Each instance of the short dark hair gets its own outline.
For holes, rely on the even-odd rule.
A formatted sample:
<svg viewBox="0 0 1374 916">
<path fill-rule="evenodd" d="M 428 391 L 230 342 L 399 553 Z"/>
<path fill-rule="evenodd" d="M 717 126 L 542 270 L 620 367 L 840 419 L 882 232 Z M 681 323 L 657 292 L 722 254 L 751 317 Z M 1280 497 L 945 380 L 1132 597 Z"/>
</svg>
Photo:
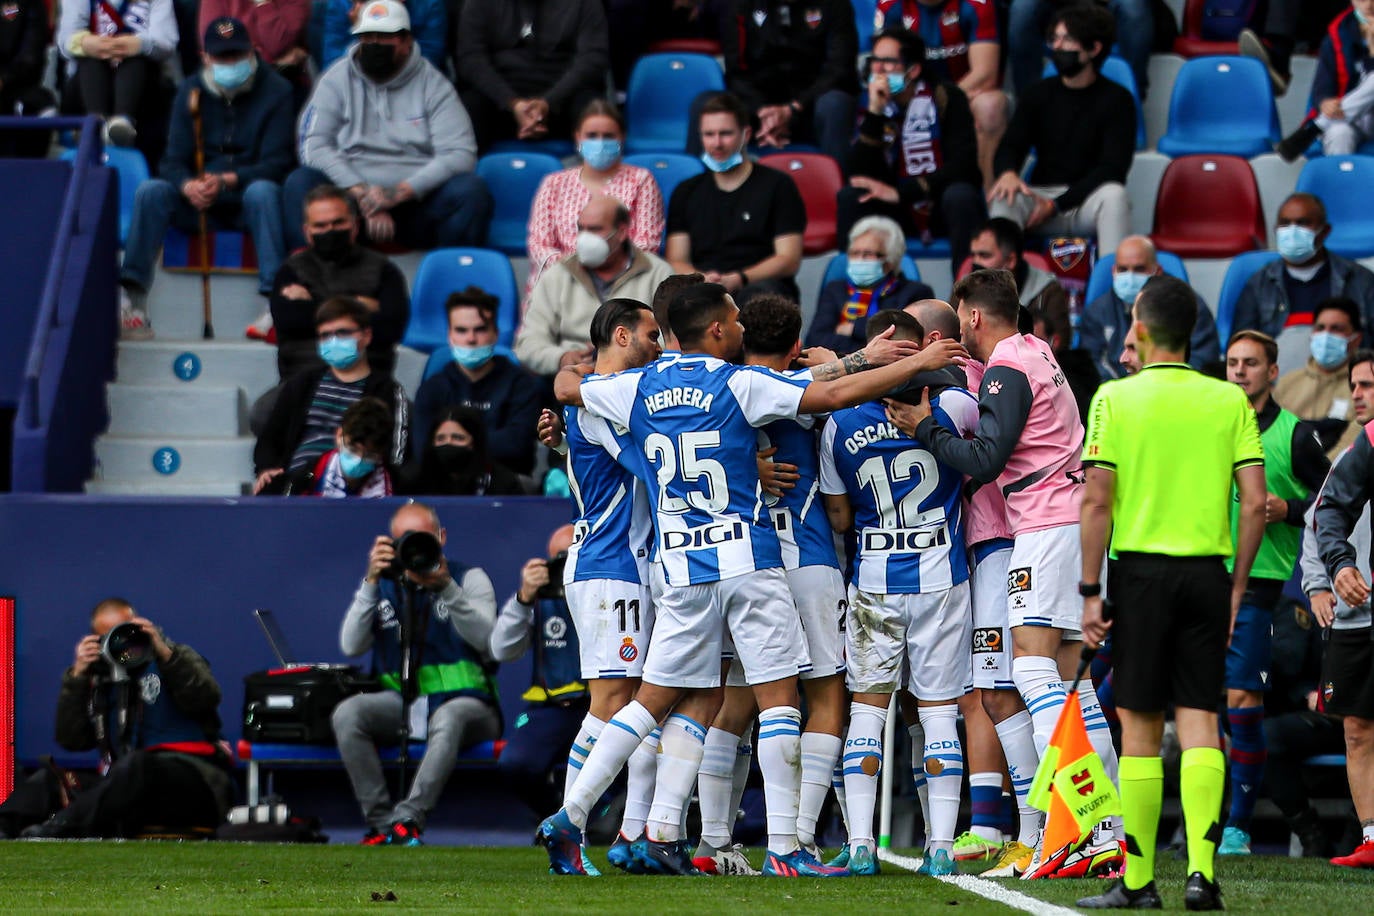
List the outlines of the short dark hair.
<svg viewBox="0 0 1374 916">
<path fill-rule="evenodd" d="M 1059 285 L 1055 283 L 1049 285 L 1036 296 L 1029 310 L 1033 322 L 1038 321 L 1043 323 L 1047 337 L 1059 337 L 1059 352 L 1068 350 L 1072 343 L 1072 325 L 1069 309 L 1068 298 Z"/>
<path fill-rule="evenodd" d="M 383 401 L 374 397 L 362 397 L 345 411 L 340 423 L 340 430 L 345 441 L 353 442 L 384 455 L 389 454 L 392 432 L 392 418 L 391 411 Z"/>
<path fill-rule="evenodd" d="M 916 317 L 901 309 L 882 309 L 869 318 L 865 326 L 866 340 L 871 341 L 890 327 L 894 328 L 893 339 L 919 341 L 925 336 L 925 330 Z"/>
<path fill-rule="evenodd" d="M 94 624 L 95 618 L 108 609 L 122 608 L 133 611 L 133 605 L 127 600 L 118 596 L 111 596 L 101 600 L 95 605 L 90 614 L 90 621 Z"/>
<path fill-rule="evenodd" d="M 995 217 L 988 220 L 976 229 L 970 238 L 976 238 L 986 232 L 990 232 L 993 236 L 998 248 L 1005 254 L 1015 253 L 1020 255 L 1024 247 L 1024 233 L 1020 226 L 1010 219 L 1003 217 Z"/>
<path fill-rule="evenodd" d="M 699 344 L 712 323 L 720 319 L 728 304 L 728 293 L 723 285 L 704 282 L 684 289 L 674 297 L 669 307 L 670 323 L 683 349 Z"/>
<path fill-rule="evenodd" d="M 317 309 L 315 315 L 315 324 L 317 328 L 325 323 L 345 318 L 350 318 L 357 324 L 360 330 L 367 329 L 371 327 L 371 310 L 356 299 L 346 296 L 334 296 L 324 301 Z"/>
<path fill-rule="evenodd" d="M 1324 203 L 1319 196 L 1311 193 L 1298 191 L 1290 194 L 1280 203 L 1280 209 L 1291 201 L 1298 200 L 1308 203 L 1316 208 L 1323 225 L 1329 222 L 1326 208 Z"/>
<path fill-rule="evenodd" d="M 741 130 L 751 126 L 751 113 L 743 101 L 737 96 L 728 92 L 720 92 L 707 97 L 700 110 L 697 126 L 699 130 L 701 118 L 707 115 L 722 113 L 732 115 Z"/>
<path fill-rule="evenodd" d="M 1254 329 L 1247 329 L 1233 333 L 1227 343 L 1226 353 L 1239 341 L 1251 341 L 1260 345 L 1269 364 L 1274 366 L 1278 361 L 1278 345 L 1274 338 L 1269 335 Z"/>
<path fill-rule="evenodd" d="M 1374 349 L 1362 347 L 1356 350 L 1350 360 L 1347 370 L 1347 379 L 1348 385 L 1353 385 L 1353 369 L 1360 364 L 1369 363 L 1374 364 Z"/>
<path fill-rule="evenodd" d="M 1337 310 L 1342 312 L 1349 320 L 1353 329 L 1357 332 L 1362 332 L 1362 322 L 1359 305 L 1351 298 L 1344 296 L 1332 296 L 1319 301 L 1313 311 L 1313 320 L 1324 310 Z"/>
<path fill-rule="evenodd" d="M 950 297 L 956 306 L 966 302 L 1011 326 L 1017 326 L 1021 306 L 1016 282 L 1011 270 L 976 270 L 955 283 Z"/>
<path fill-rule="evenodd" d="M 1055 16 L 1050 27 L 1051 34 L 1056 25 L 1062 23 L 1067 33 L 1087 52 L 1094 43 L 1101 43 L 1100 51 L 1092 57 L 1093 68 L 1100 71 L 1116 40 L 1116 23 L 1114 15 L 1102 5 L 1083 2 L 1066 7 Z"/>
<path fill-rule="evenodd" d="M 326 184 L 317 186 L 308 191 L 304 197 L 303 211 L 314 203 L 329 200 L 334 200 L 344 203 L 352 210 L 354 202 L 350 194 L 345 189 L 332 185 Z"/>
<path fill-rule="evenodd" d="M 611 345 L 615 329 L 622 326 L 633 332 L 637 329 L 644 313 L 648 308 L 645 304 L 637 300 L 626 298 L 613 298 L 604 302 L 595 312 L 591 322 L 589 335 L 591 344 L 598 350 L 603 350 Z"/>
<path fill-rule="evenodd" d="M 1188 284 L 1177 278 L 1166 275 L 1155 275 L 1147 281 L 1135 303 L 1135 318 L 1146 326 L 1155 345 L 1173 352 L 1183 352 L 1188 346 L 1197 318 L 1197 295 Z"/>
<path fill-rule="evenodd" d="M 462 307 L 469 307 L 477 309 L 491 330 L 498 330 L 497 317 L 500 302 L 497 297 L 488 293 L 476 285 L 470 285 L 460 291 L 451 292 L 445 303 L 445 313 L 451 320 L 451 313 L 454 309 Z"/>
<path fill-rule="evenodd" d="M 744 327 L 743 343 L 746 353 L 765 356 L 787 355 L 800 338 L 802 327 L 802 318 L 799 304 L 782 295 L 769 293 L 752 296 L 740 309 L 740 320 Z"/>
<path fill-rule="evenodd" d="M 899 43 L 901 60 L 908 68 L 918 64 L 924 67 L 927 59 L 927 49 L 924 41 L 918 33 L 904 28 L 887 28 L 874 35 L 872 40 L 874 48 L 879 40 L 890 39 Z"/>
<path fill-rule="evenodd" d="M 669 317 L 671 302 L 684 290 L 705 282 L 704 274 L 697 272 L 685 274 L 673 274 L 661 281 L 653 296 L 652 309 L 662 332 L 665 336 L 672 333 Z"/>
<path fill-rule="evenodd" d="M 487 435 L 484 414 L 474 407 L 459 405 L 449 405 L 439 411 L 426 434 L 425 445 L 432 448 L 433 439 L 439 427 L 447 422 L 454 422 L 461 426 L 472 438 L 474 452 L 485 458 L 487 454 Z"/>
</svg>

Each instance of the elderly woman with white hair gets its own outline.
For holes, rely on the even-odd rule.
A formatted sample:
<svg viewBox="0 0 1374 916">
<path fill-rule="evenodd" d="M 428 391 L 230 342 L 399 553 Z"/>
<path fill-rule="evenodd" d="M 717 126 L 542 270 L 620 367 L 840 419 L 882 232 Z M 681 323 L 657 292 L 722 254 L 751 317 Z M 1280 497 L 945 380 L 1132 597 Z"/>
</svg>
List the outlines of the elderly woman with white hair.
<svg viewBox="0 0 1374 916">
<path fill-rule="evenodd" d="M 856 221 L 848 235 L 846 276 L 826 284 L 820 292 L 816 311 L 805 338 L 806 347 L 824 347 L 844 355 L 863 348 L 866 342 L 865 331 L 868 318 L 882 309 L 899 309 L 914 301 L 934 297 L 934 291 L 925 283 L 905 277 L 900 267 L 906 248 L 905 237 L 899 225 L 887 216 L 869 216 Z"/>
</svg>

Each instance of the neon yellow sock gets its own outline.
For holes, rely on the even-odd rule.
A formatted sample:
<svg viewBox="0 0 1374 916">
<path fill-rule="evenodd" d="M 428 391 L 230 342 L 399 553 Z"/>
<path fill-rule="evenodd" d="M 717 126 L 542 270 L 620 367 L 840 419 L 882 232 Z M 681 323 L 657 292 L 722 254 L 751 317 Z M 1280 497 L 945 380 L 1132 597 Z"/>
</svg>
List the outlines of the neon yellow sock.
<svg viewBox="0 0 1374 916">
<path fill-rule="evenodd" d="M 1162 760 L 1158 757 L 1123 757 L 1119 761 L 1119 782 L 1127 849 L 1127 863 L 1124 876 L 1125 886 L 1130 890 L 1139 890 L 1154 879 L 1155 854 L 1159 821 L 1162 804 L 1163 778 Z"/>
<path fill-rule="evenodd" d="M 1199 872 L 1209 881 L 1214 880 L 1215 849 L 1221 834 L 1219 819 L 1226 779 L 1225 756 L 1218 748 L 1191 748 L 1182 752 L 1180 774 L 1180 791 L 1188 845 L 1188 873 Z"/>
</svg>

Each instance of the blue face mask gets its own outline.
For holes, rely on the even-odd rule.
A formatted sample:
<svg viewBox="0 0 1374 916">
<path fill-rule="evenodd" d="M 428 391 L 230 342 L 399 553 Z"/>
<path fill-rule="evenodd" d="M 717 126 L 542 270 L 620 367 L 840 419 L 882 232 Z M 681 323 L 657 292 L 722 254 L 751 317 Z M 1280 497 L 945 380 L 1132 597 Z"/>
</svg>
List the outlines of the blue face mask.
<svg viewBox="0 0 1374 916">
<path fill-rule="evenodd" d="M 346 448 L 340 447 L 338 451 L 340 470 L 346 478 L 357 479 L 364 477 L 373 472 L 377 466 L 376 462 L 364 458 L 355 454 Z"/>
<path fill-rule="evenodd" d="M 1358 24 L 1362 26 L 1368 26 L 1370 23 L 1370 19 L 1357 8 L 1353 8 L 1353 12 Z"/>
<path fill-rule="evenodd" d="M 228 90 L 235 90 L 247 83 L 253 72 L 253 59 L 249 57 L 243 60 L 229 64 L 212 63 L 211 72 L 214 82 L 222 88 Z"/>
<path fill-rule="evenodd" d="M 1318 332 L 1311 335 L 1309 347 L 1312 357 L 1321 368 L 1328 370 L 1334 370 L 1344 364 L 1347 357 L 1349 341 L 1345 337 L 1329 332 Z"/>
<path fill-rule="evenodd" d="M 877 284 L 887 272 L 884 264 L 881 260 L 863 259 L 852 259 L 847 262 L 846 271 L 849 280 L 854 286 L 865 289 L 871 288 Z"/>
<path fill-rule="evenodd" d="M 581 141 L 578 150 L 585 164 L 596 170 L 607 170 L 621 158 L 622 148 L 620 141 L 612 139 L 598 138 L 590 138 Z"/>
<path fill-rule="evenodd" d="M 727 172 L 743 163 L 744 158 L 742 148 L 723 161 L 717 161 L 707 153 L 703 153 L 700 158 L 702 162 L 708 170 L 717 173 Z"/>
<path fill-rule="evenodd" d="M 1145 284 L 1150 279 L 1150 275 L 1128 271 L 1113 273 L 1113 291 L 1120 300 L 1128 306 L 1132 305 Z"/>
<path fill-rule="evenodd" d="M 906 85 L 906 78 L 904 73 L 898 72 L 893 72 L 886 75 L 889 91 L 894 96 L 901 93 Z"/>
<path fill-rule="evenodd" d="M 345 369 L 354 365 L 359 357 L 358 342 L 356 338 L 331 337 L 318 342 L 318 352 L 321 358 L 330 366 L 336 369 Z"/>
<path fill-rule="evenodd" d="M 1316 232 L 1306 227 L 1295 225 L 1279 226 L 1276 231 L 1277 250 L 1285 261 L 1297 264 L 1310 260 L 1316 254 Z"/>
<path fill-rule="evenodd" d="M 464 368 L 471 370 L 479 368 L 490 360 L 494 353 L 494 345 L 488 345 L 477 347 L 462 347 L 454 345 L 450 348 L 455 362 Z"/>
</svg>

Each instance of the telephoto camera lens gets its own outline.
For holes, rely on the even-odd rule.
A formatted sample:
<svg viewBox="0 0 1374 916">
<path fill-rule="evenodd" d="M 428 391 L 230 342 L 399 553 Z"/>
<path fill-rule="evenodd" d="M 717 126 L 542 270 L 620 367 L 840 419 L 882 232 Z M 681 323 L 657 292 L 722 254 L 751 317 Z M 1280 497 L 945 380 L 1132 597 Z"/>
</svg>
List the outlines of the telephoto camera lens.
<svg viewBox="0 0 1374 916">
<path fill-rule="evenodd" d="M 133 622 L 125 622 L 114 627 L 103 637 L 101 649 L 102 655 L 112 663 L 127 669 L 139 669 L 151 661 L 153 653 L 151 636 Z"/>
<path fill-rule="evenodd" d="M 427 531 L 408 531 L 394 542 L 394 557 L 390 571 L 392 576 L 398 578 L 407 571 L 426 576 L 439 570 L 442 562 L 442 546 L 437 537 Z"/>
</svg>

